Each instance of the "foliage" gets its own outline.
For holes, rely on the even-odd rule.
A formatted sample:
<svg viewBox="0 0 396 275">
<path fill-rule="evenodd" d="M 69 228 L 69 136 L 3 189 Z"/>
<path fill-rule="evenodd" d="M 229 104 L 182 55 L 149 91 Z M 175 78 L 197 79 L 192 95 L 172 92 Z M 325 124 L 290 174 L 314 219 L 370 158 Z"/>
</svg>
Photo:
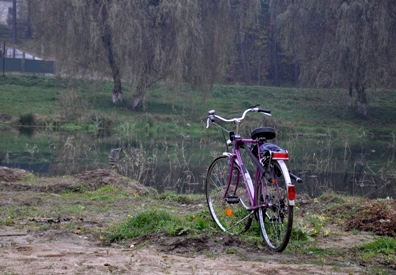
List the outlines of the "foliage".
<svg viewBox="0 0 396 275">
<path fill-rule="evenodd" d="M 34 125 L 35 119 L 34 114 L 30 113 L 26 113 L 28 114 L 23 114 L 20 116 L 19 123 L 22 125 L 26 126 L 30 126 Z"/>
<path fill-rule="evenodd" d="M 83 4 L 78 0 L 69 1 L 55 0 L 48 0 L 35 5 L 32 13 L 36 29 L 37 42 L 45 41 L 48 54 L 57 56 L 58 72 L 70 75 L 89 74 L 101 77 L 112 76 L 114 81 L 113 96 L 114 103 L 122 103 L 122 90 L 121 79 L 128 80 L 133 87 L 134 92 L 128 103 L 129 107 L 136 108 L 143 100 L 147 88 L 160 80 L 165 81 L 174 89 L 182 86 L 184 82 L 201 87 L 204 91 L 208 91 L 214 80 L 216 74 L 220 69 L 227 52 L 226 47 L 232 35 L 232 18 L 230 14 L 230 5 L 226 2 L 188 1 L 180 0 L 148 1 L 102 0 L 88 1 Z"/>
<path fill-rule="evenodd" d="M 394 87 L 395 83 L 394 77 L 395 71 L 395 51 L 392 45 L 396 42 L 396 37 L 391 29 L 395 22 L 394 14 L 395 10 L 392 0 L 382 1 L 329 1 L 325 2 L 305 0 L 306 1 L 270 1 L 271 12 L 276 14 L 276 23 L 278 37 L 283 49 L 292 55 L 294 64 L 298 67 L 299 79 L 299 85 L 307 87 L 343 87 L 348 89 L 352 99 L 352 90 L 356 89 L 358 96 L 357 100 L 358 114 L 366 115 L 366 90 L 370 87 Z"/>
<path fill-rule="evenodd" d="M 142 104 L 145 109 L 146 91 L 158 83 L 169 86 L 171 91 L 179 90 L 187 82 L 190 88 L 200 86 L 203 98 L 207 96 L 214 83 L 226 83 L 252 85 L 265 85 L 348 89 L 351 98 L 344 101 L 358 109 L 360 114 L 367 115 L 366 107 L 373 99 L 366 90 L 379 87 L 393 88 L 395 84 L 395 51 L 394 18 L 395 8 L 392 1 L 344 1 L 330 0 L 325 2 L 305 0 L 301 1 L 252 1 L 180 1 L 151 1 L 99 0 L 83 2 L 76 0 L 71 1 L 49 0 L 44 2 L 21 0 L 18 4 L 18 18 L 23 26 L 25 36 L 30 39 L 18 41 L 18 45 L 30 51 L 41 53 L 45 49 L 44 57 L 57 58 L 58 73 L 77 77 L 86 76 L 93 79 L 106 79 L 113 76 L 114 86 L 113 91 L 124 91 L 133 92 L 135 101 L 130 99 L 128 106 Z M 352 89 L 357 91 L 356 105 L 352 100 Z M 3 26 L 5 39 L 9 39 L 9 29 Z"/>
</svg>

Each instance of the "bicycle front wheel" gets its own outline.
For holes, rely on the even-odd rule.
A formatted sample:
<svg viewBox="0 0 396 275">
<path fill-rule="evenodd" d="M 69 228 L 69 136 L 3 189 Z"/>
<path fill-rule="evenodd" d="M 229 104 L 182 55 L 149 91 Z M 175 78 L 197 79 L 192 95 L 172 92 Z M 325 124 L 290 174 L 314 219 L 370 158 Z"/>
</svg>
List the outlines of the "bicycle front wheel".
<svg viewBox="0 0 396 275">
<path fill-rule="evenodd" d="M 262 183 L 259 187 L 258 194 L 259 204 L 266 204 L 268 207 L 262 207 L 258 209 L 258 216 L 261 232 L 264 240 L 269 248 L 274 251 L 281 252 L 285 249 L 289 241 L 292 232 L 293 216 L 293 206 L 289 205 L 287 185 L 291 182 L 288 170 L 283 160 L 274 160 L 270 163 L 268 162 L 263 165 L 270 177 L 270 179 L 264 176 L 261 181 Z"/>
<path fill-rule="evenodd" d="M 250 201 L 246 189 L 240 167 L 236 164 L 234 164 L 232 174 L 230 179 L 230 171 L 231 159 L 227 156 L 222 156 L 215 159 L 210 166 L 208 170 L 205 184 L 207 203 L 212 217 L 218 226 L 224 231 L 233 235 L 241 233 L 249 229 L 252 221 L 252 211 L 247 211 L 247 208 L 250 207 Z"/>
</svg>

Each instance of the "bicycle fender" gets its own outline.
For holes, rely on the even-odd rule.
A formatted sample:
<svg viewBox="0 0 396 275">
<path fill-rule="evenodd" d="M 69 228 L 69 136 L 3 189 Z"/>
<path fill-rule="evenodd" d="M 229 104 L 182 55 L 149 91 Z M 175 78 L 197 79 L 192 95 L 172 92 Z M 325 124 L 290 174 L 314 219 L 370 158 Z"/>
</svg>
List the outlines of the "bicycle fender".
<svg viewBox="0 0 396 275">
<path fill-rule="evenodd" d="M 291 182 L 290 173 L 289 175 L 288 169 L 284 161 L 282 160 L 277 160 L 278 163 L 282 170 L 283 171 L 287 171 L 287 173 L 283 173 L 287 187 L 288 195 L 289 197 L 289 188 L 294 188 L 294 186 Z M 295 206 L 295 201 L 294 199 L 292 200 L 289 199 L 289 205 Z"/>
</svg>

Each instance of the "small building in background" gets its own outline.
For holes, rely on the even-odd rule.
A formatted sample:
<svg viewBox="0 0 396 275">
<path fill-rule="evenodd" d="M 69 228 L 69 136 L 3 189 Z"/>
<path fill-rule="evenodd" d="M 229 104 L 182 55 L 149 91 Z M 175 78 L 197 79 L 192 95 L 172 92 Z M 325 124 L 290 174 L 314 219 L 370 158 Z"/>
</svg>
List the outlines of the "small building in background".
<svg viewBox="0 0 396 275">
<path fill-rule="evenodd" d="M 13 4 L 12 1 L 10 1 L 0 0 L 0 24 L 7 25 L 8 25 L 8 19 L 12 11 Z"/>
</svg>

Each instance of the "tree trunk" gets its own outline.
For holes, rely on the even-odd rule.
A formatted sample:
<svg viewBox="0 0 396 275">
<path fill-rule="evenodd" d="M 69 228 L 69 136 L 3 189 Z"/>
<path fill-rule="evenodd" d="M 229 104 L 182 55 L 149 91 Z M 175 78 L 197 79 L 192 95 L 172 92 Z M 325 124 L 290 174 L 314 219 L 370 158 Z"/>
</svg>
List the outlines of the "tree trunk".
<svg viewBox="0 0 396 275">
<path fill-rule="evenodd" d="M 367 103 L 366 98 L 366 94 L 365 90 L 366 84 L 366 63 L 362 56 L 360 56 L 359 59 L 359 63 L 356 69 L 356 79 L 355 86 L 357 93 L 358 98 L 358 102 L 357 111 L 359 115 L 366 116 L 367 112 L 366 103 Z"/>
<path fill-rule="evenodd" d="M 112 72 L 113 82 L 114 80 L 114 85 L 112 93 L 112 100 L 114 104 L 122 103 L 122 90 L 120 70 L 115 57 L 113 50 L 113 44 L 110 27 L 108 21 L 108 16 L 106 7 L 101 7 L 101 34 L 102 32 L 101 38 L 104 48 L 107 54 L 107 58 Z M 98 5 L 97 1 L 94 2 Z"/>
<path fill-rule="evenodd" d="M 26 25 L 25 38 L 27 39 L 31 39 L 32 37 L 32 32 L 31 15 L 31 0 L 27 0 L 27 20 Z"/>
<path fill-rule="evenodd" d="M 366 95 L 365 88 L 364 86 L 360 86 L 357 90 L 358 98 L 358 107 L 357 111 L 359 115 L 366 116 L 367 112 L 366 101 Z"/>
<path fill-rule="evenodd" d="M 145 69 L 140 78 L 135 91 L 134 93 L 128 101 L 127 106 L 129 108 L 135 109 L 137 107 L 143 102 L 145 92 L 147 88 L 148 84 L 148 65 L 146 65 Z"/>
<path fill-rule="evenodd" d="M 114 56 L 112 52 L 111 48 L 109 48 L 108 52 L 108 57 L 113 77 L 114 85 L 112 95 L 112 99 L 114 104 L 116 104 L 121 103 L 123 98 L 120 73 L 119 70 L 118 66 L 114 59 Z"/>
<path fill-rule="evenodd" d="M 17 39 L 17 9 L 16 0 L 13 0 L 12 18 L 12 43 L 16 43 Z"/>
<path fill-rule="evenodd" d="M 130 108 L 135 109 L 143 100 L 144 95 L 145 91 L 145 87 L 144 87 L 143 83 L 139 83 L 136 89 L 134 94 L 132 95 L 127 104 L 127 107 Z"/>
<path fill-rule="evenodd" d="M 296 56 L 294 59 L 294 83 L 295 87 L 298 87 L 299 83 L 299 66 Z"/>
<path fill-rule="evenodd" d="M 246 60 L 245 48 L 244 43 L 244 33 L 241 26 L 240 27 L 239 33 L 240 43 L 240 48 L 242 61 L 244 76 L 246 85 L 250 85 L 250 77 Z"/>
<path fill-rule="evenodd" d="M 348 107 L 351 107 L 352 106 L 353 98 L 353 83 L 351 80 L 349 83 L 349 96 L 348 103 Z"/>
<path fill-rule="evenodd" d="M 144 92 L 140 91 L 138 91 L 133 95 L 132 95 L 127 104 L 127 107 L 130 108 L 135 109 L 143 100 L 143 96 Z"/>
<path fill-rule="evenodd" d="M 278 59 L 278 54 L 276 40 L 274 34 L 274 25 L 271 23 L 269 30 L 269 46 L 271 62 L 271 67 L 272 71 L 271 73 L 273 82 L 275 86 L 279 87 L 280 85 L 279 78 Z"/>
</svg>

